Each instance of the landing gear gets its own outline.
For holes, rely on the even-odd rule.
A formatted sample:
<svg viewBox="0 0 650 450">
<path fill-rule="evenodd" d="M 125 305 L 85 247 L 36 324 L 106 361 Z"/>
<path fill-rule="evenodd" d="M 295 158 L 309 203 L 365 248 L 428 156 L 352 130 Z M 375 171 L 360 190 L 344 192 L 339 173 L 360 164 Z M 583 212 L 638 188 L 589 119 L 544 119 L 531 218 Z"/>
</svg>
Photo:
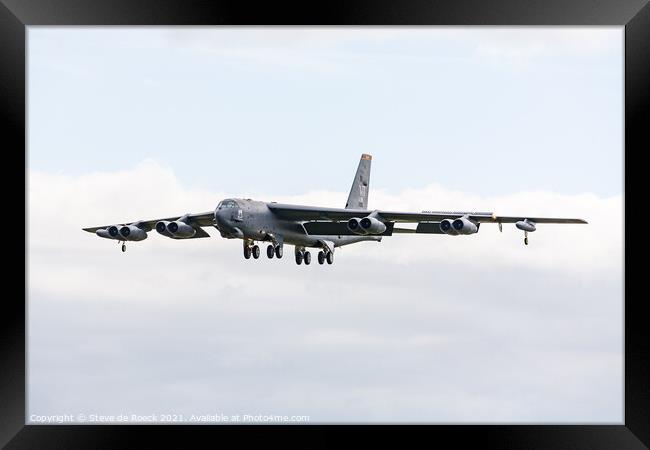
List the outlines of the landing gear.
<svg viewBox="0 0 650 450">
<path fill-rule="evenodd" d="M 309 265 L 311 262 L 311 255 L 309 251 L 306 251 L 304 247 L 302 247 L 296 246 L 295 251 L 295 260 L 297 265 L 301 265 L 304 260 L 305 265 Z"/>
<path fill-rule="evenodd" d="M 308 265 L 311 263 L 311 255 L 309 251 L 306 251 L 304 247 L 300 246 L 296 246 L 295 249 L 295 260 L 297 265 L 301 265 L 304 261 L 305 265 Z"/>
<path fill-rule="evenodd" d="M 123 243 L 121 248 L 122 250 L 122 252 L 125 252 L 126 251 L 126 247 L 125 243 Z"/>
<path fill-rule="evenodd" d="M 333 264 L 333 254 L 331 251 L 327 250 L 320 250 L 317 256 L 319 265 L 323 265 L 326 260 L 329 265 Z"/>
<path fill-rule="evenodd" d="M 244 256 L 245 259 L 249 259 L 252 255 L 254 259 L 258 259 L 260 255 L 260 249 L 258 245 L 254 245 L 254 241 L 252 240 L 244 240 L 243 250 Z"/>
<path fill-rule="evenodd" d="M 267 257 L 271 260 L 274 256 L 278 258 L 278 259 L 282 258 L 283 254 L 283 250 L 282 245 L 278 245 L 274 246 L 275 245 L 271 244 L 267 246 Z"/>
<path fill-rule="evenodd" d="M 524 241 L 525 245 L 528 245 L 528 233 L 529 232 L 525 231 L 525 236 Z"/>
</svg>

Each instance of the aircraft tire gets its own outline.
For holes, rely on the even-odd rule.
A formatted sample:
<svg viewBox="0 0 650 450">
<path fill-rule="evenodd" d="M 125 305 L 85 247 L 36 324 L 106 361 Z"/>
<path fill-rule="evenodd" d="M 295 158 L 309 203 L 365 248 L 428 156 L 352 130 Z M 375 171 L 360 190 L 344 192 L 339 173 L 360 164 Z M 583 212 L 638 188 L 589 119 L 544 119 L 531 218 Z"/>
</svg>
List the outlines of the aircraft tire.
<svg viewBox="0 0 650 450">
<path fill-rule="evenodd" d="M 328 264 L 333 264 L 333 254 L 332 252 L 328 252 L 326 258 Z"/>
<path fill-rule="evenodd" d="M 122 244 L 122 248 L 121 246 L 122 252 L 124 252 L 126 251 L 126 247 L 125 244 Z"/>
<path fill-rule="evenodd" d="M 246 259 L 250 259 L 252 252 L 251 247 L 247 246 L 245 246 L 243 251 L 244 253 L 244 258 Z"/>
<path fill-rule="evenodd" d="M 283 254 L 283 247 L 280 245 L 279 245 L 275 247 L 275 254 L 278 259 L 282 258 Z"/>
<path fill-rule="evenodd" d="M 295 260 L 297 265 L 301 265 L 303 261 L 303 253 L 299 251 L 295 253 Z"/>
<path fill-rule="evenodd" d="M 323 251 L 319 251 L 318 256 L 318 262 L 320 265 L 324 264 L 325 260 L 325 253 Z"/>
<path fill-rule="evenodd" d="M 309 265 L 311 262 L 311 254 L 309 251 L 305 251 L 307 252 L 304 252 L 304 257 L 303 255 L 305 265 Z"/>
<path fill-rule="evenodd" d="M 260 249 L 258 245 L 254 245 L 251 250 L 252 250 L 252 255 L 254 259 L 258 259 L 260 255 Z"/>
<path fill-rule="evenodd" d="M 273 245 L 269 245 L 267 248 L 267 255 L 269 259 L 272 259 L 274 256 L 275 249 Z"/>
</svg>

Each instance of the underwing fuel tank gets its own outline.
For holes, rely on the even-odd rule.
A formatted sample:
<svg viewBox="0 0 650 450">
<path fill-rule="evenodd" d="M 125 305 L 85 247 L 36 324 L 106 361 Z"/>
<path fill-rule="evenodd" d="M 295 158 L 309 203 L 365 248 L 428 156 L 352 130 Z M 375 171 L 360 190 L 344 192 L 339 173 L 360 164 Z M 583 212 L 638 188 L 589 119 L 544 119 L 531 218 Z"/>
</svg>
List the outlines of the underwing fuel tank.
<svg viewBox="0 0 650 450">
<path fill-rule="evenodd" d="M 526 219 L 527 220 L 515 222 L 515 226 L 519 229 L 528 232 L 532 232 L 536 231 L 536 226 L 534 222 L 529 221 Z"/>
</svg>

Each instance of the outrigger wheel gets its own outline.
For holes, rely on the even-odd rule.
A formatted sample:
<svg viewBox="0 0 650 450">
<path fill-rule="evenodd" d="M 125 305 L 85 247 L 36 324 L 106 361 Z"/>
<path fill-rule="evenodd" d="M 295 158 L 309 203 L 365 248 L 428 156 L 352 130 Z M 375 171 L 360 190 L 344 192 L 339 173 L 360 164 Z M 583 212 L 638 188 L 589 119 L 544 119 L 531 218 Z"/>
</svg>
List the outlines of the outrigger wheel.
<svg viewBox="0 0 650 450">
<path fill-rule="evenodd" d="M 125 243 L 123 243 L 121 248 L 122 250 L 122 252 L 125 252 L 126 251 L 126 247 Z"/>
</svg>

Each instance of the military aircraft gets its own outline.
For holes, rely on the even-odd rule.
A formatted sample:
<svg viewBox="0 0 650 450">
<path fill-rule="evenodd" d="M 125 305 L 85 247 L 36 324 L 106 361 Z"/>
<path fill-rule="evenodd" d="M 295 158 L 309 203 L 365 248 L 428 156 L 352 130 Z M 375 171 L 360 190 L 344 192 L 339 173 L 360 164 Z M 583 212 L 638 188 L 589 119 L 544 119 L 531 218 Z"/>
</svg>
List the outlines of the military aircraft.
<svg viewBox="0 0 650 450">
<path fill-rule="evenodd" d="M 260 257 L 260 248 L 255 242 L 269 242 L 266 252 L 269 259 L 282 258 L 284 243 L 295 246 L 295 260 L 298 265 L 311 263 L 311 255 L 307 248 L 320 249 L 317 256 L 319 264 L 332 264 L 335 248 L 364 241 L 381 241 L 383 237 L 404 233 L 427 234 L 443 234 L 451 236 L 477 234 L 482 223 L 496 223 L 502 232 L 502 223 L 514 223 L 516 227 L 524 232 L 524 243 L 528 246 L 528 233 L 536 230 L 537 224 L 586 224 L 586 220 L 565 218 L 521 217 L 498 216 L 490 212 L 449 212 L 439 211 L 405 212 L 377 210 L 368 210 L 368 195 L 372 155 L 362 154 L 345 208 L 335 208 L 295 205 L 236 198 L 221 200 L 214 211 L 112 225 L 93 227 L 82 229 L 104 238 L 116 240 L 122 244 L 122 252 L 126 251 L 126 241 L 142 241 L 154 229 L 161 235 L 174 239 L 190 239 L 211 237 L 203 228 L 214 226 L 225 239 L 243 239 L 243 255 L 247 259 Z M 415 228 L 401 228 L 395 225 L 404 223 L 417 224 Z"/>
</svg>

